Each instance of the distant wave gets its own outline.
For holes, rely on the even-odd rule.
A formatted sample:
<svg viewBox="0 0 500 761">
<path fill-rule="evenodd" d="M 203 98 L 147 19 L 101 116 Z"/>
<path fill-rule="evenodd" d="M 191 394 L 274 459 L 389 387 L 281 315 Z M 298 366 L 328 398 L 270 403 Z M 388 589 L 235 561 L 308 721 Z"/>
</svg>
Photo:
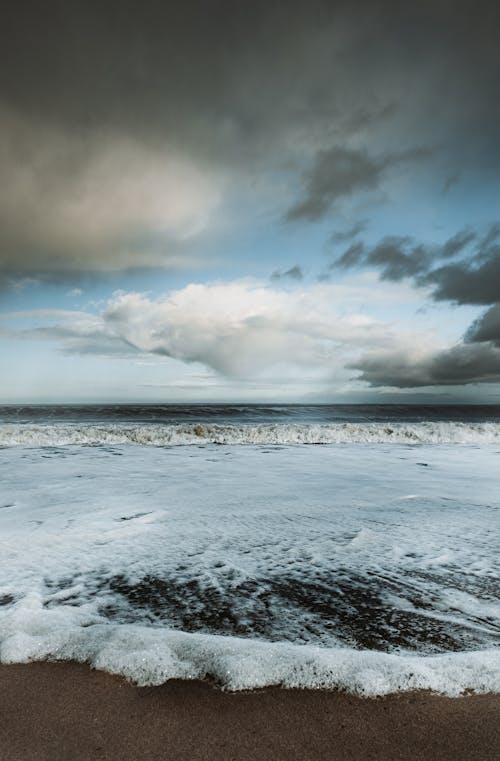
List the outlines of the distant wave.
<svg viewBox="0 0 500 761">
<path fill-rule="evenodd" d="M 271 424 L 259 425 L 187 424 L 91 424 L 87 423 L 35 424 L 0 424 L 0 446 L 55 446 L 78 445 L 98 446 L 105 445 L 136 445 L 169 446 L 209 444 L 236 445 L 347 444 L 385 444 L 389 443 L 408 444 L 484 444 L 500 442 L 500 423 L 429 422 L 408 423 Z"/>
</svg>

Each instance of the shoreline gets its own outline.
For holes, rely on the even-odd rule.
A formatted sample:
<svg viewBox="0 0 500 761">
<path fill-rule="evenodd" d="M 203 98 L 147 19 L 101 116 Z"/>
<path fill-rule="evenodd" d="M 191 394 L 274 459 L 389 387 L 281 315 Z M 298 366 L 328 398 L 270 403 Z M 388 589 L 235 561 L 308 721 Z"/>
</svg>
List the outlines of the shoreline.
<svg viewBox="0 0 500 761">
<path fill-rule="evenodd" d="M 500 755 L 500 693 L 449 698 L 426 692 L 401 693 L 378 698 L 363 698 L 342 692 L 271 687 L 249 692 L 226 693 L 208 683 L 173 680 L 159 687 L 137 687 L 120 677 L 73 662 L 34 662 L 26 664 L 0 664 L 0 757 L 5 761 L 155 761 L 167 759 L 182 761 L 254 761 L 300 761 L 447 761 L 491 761 Z"/>
</svg>

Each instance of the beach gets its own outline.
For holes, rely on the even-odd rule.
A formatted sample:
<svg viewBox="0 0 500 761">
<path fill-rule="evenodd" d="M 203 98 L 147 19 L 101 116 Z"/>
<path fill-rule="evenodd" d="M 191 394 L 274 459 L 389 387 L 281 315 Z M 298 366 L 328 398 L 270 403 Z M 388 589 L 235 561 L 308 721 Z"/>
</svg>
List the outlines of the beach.
<svg viewBox="0 0 500 761">
<path fill-rule="evenodd" d="M 357 408 L 65 408 L 4 410 L 0 428 L 2 488 L 0 503 L 0 761 L 77 761 L 81 759 L 306 759 L 495 761 L 500 755 L 500 618 L 498 576 L 498 465 L 500 421 L 497 411 Z"/>
<path fill-rule="evenodd" d="M 162 686 L 139 688 L 118 677 L 75 663 L 45 663 L 5 665 L 0 666 L 0 749 L 2 761 L 135 761 L 186 760 L 193 761 L 266 760 L 357 761 L 494 761 L 500 756 L 500 695 L 490 694 L 451 698 L 420 692 L 367 699 L 336 691 L 292 690 L 273 687 L 251 692 L 227 693 L 205 682 L 173 680 Z"/>
<path fill-rule="evenodd" d="M 500 761 L 500 100 L 498 96 L 500 3 L 341 1 L 121 0 L 2 3 L 0 89 L 0 500 L 0 761 Z"/>
</svg>

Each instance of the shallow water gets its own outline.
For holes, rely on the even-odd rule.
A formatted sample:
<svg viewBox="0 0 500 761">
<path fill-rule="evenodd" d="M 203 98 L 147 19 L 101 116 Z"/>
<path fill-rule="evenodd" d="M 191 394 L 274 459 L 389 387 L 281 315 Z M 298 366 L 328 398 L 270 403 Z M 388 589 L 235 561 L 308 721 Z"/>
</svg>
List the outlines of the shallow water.
<svg viewBox="0 0 500 761">
<path fill-rule="evenodd" d="M 201 677 L 208 674 L 231 689 L 279 682 L 308 686 L 338 686 L 369 694 L 427 686 L 453 695 L 465 689 L 500 690 L 499 634 L 500 630 L 498 534 L 500 497 L 498 488 L 499 446 L 491 443 L 449 444 L 351 443 L 312 445 L 257 443 L 212 445 L 205 437 L 192 446 L 153 446 L 101 443 L 91 445 L 11 446 L 0 449 L 2 484 L 0 503 L 0 657 L 6 661 L 53 657 L 76 658 L 124 674 L 141 683 L 157 683 L 173 676 Z"/>
</svg>

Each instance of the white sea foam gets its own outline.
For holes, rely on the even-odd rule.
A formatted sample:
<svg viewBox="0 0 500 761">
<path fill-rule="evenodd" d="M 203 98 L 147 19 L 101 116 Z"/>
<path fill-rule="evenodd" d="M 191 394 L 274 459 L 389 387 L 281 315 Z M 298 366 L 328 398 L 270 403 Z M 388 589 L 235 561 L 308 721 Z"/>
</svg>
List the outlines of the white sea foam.
<svg viewBox="0 0 500 761">
<path fill-rule="evenodd" d="M 76 446 L 41 449 L 19 446 L 0 449 L 0 657 L 5 663 L 47 658 L 77 659 L 145 684 L 157 684 L 174 677 L 201 678 L 210 674 L 228 689 L 244 689 L 272 684 L 307 687 L 337 687 L 368 695 L 423 687 L 455 696 L 464 690 L 500 691 L 500 654 L 492 649 L 500 631 L 498 533 L 498 446 L 364 445 L 309 447 L 215 446 L 205 441 L 204 447 Z"/>
<path fill-rule="evenodd" d="M 346 648 L 326 648 L 267 642 L 231 637 L 197 634 L 137 625 L 91 625 L 92 619 L 86 610 L 72 608 L 44 609 L 39 599 L 33 594 L 3 626 L 3 640 L 0 645 L 0 661 L 4 663 L 25 662 L 36 660 L 74 660 L 88 663 L 98 669 L 121 675 L 141 686 L 162 684 L 170 679 L 214 679 L 225 689 L 234 691 L 281 685 L 289 687 L 341 689 L 364 696 L 375 696 L 404 691 L 426 689 L 450 696 L 457 696 L 467 691 L 479 693 L 500 692 L 500 651 L 493 650 L 425 656 L 402 652 L 396 654 Z"/>
<path fill-rule="evenodd" d="M 369 444 L 392 443 L 415 444 L 484 444 L 500 442 L 500 424 L 491 422 L 469 423 L 449 422 L 383 423 L 286 424 L 238 425 L 208 424 L 178 424 L 111 423 L 102 424 L 80 423 L 32 424 L 0 423 L 0 446 L 22 445 L 26 446 L 105 445 L 119 445 L 128 444 L 162 446 L 213 444 L 237 445 L 242 444 L 284 445 L 293 444 Z"/>
</svg>

